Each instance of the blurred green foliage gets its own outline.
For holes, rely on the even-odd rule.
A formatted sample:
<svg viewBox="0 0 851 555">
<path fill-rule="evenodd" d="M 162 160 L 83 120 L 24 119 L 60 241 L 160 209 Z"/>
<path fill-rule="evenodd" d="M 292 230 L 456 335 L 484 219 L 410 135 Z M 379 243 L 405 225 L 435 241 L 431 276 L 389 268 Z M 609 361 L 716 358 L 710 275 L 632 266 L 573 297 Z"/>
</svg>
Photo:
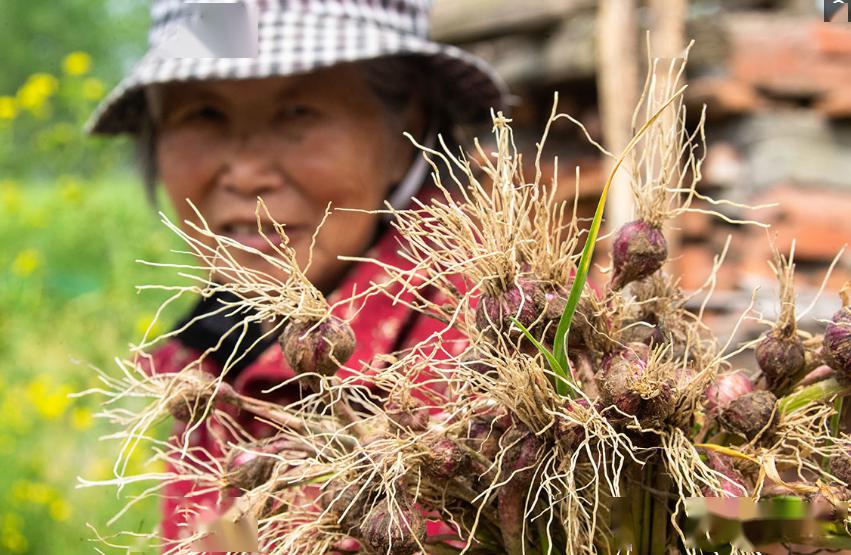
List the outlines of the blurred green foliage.
<svg viewBox="0 0 851 555">
<path fill-rule="evenodd" d="M 66 173 L 91 177 L 111 172 L 117 167 L 127 167 L 130 153 L 128 140 L 84 137 L 83 126 L 94 108 L 109 89 L 145 50 L 149 2 L 106 0 L 67 0 L 55 3 L 28 2 L 23 0 L 4 0 L 0 12 L 0 48 L 3 53 L 0 75 L 0 167 L 5 178 L 46 180 Z"/>
<path fill-rule="evenodd" d="M 182 258 L 169 250 L 179 245 L 147 203 L 138 178 L 129 171 L 129 140 L 95 139 L 84 136 L 83 125 L 98 102 L 145 49 L 149 2 L 136 0 L 65 0 L 58 2 L 3 0 L 0 6 L 0 169 L 0 422 L 0 553 L 88 554 L 107 547 L 89 542 L 95 535 L 88 523 L 107 539 L 113 531 L 105 523 L 150 483 L 126 488 L 119 495 L 116 487 L 77 488 L 77 477 L 108 481 L 118 449 L 115 441 L 98 441 L 99 437 L 116 431 L 95 417 L 102 398 L 93 395 L 74 399 L 67 394 L 99 385 L 93 365 L 114 376 L 118 372 L 112 357 L 126 355 L 128 344 L 140 339 L 165 295 L 150 291 L 137 294 L 133 285 L 169 282 L 169 273 L 135 263 L 136 258 L 173 263 Z M 137 505 L 114 525 L 115 531 L 154 532 L 160 517 L 158 502 L 151 497 Z M 140 450 L 132 456 L 130 473 L 154 470 L 147 462 L 150 453 Z M 187 306 L 178 302 L 159 324 L 161 332 Z"/>
<path fill-rule="evenodd" d="M 0 75 L 0 95 L 13 94 L 29 75 L 38 72 L 52 73 L 59 70 L 58 64 L 68 52 L 81 51 L 89 53 L 97 62 L 96 77 L 113 84 L 131 64 L 144 53 L 149 19 L 149 0 L 63 0 L 59 2 L 35 2 L 28 0 L 3 0 L 0 6 L 0 49 L 3 53 Z"/>
<path fill-rule="evenodd" d="M 120 140 L 86 137 L 83 130 L 86 120 L 106 92 L 106 83 L 90 74 L 93 64 L 91 55 L 83 51 L 73 51 L 60 59 L 61 69 L 58 75 L 39 71 L 28 76 L 12 95 L 0 95 L 0 163 L 2 177 L 42 181 L 70 174 L 92 177 L 104 175 L 122 166 L 127 166 L 129 140 Z"/>
<path fill-rule="evenodd" d="M 0 469 L 0 553 L 63 554 L 94 553 L 89 522 L 105 537 L 111 531 L 105 524 L 141 487 L 127 487 L 119 499 L 115 487 L 76 489 L 77 475 L 90 480 L 110 479 L 118 444 L 113 441 L 98 441 L 98 437 L 115 430 L 94 417 L 103 396 L 72 398 L 67 394 L 99 385 L 94 365 L 114 376 L 119 372 L 112 358 L 127 352 L 128 343 L 139 340 L 165 295 L 150 290 L 136 294 L 134 285 L 178 281 L 169 272 L 135 263 L 136 259 L 177 262 L 185 259 L 169 251 L 180 244 L 146 205 L 143 192 L 131 175 L 87 181 L 65 175 L 54 183 L 21 183 L 8 179 L 0 181 L 0 421 Z M 154 531 L 159 519 L 158 503 L 151 498 L 136 507 L 114 527 L 143 533 Z M 158 469 L 144 466 L 149 453 L 139 449 L 133 456 L 131 473 Z M 187 308 L 182 302 L 169 311 L 159 331 Z"/>
</svg>

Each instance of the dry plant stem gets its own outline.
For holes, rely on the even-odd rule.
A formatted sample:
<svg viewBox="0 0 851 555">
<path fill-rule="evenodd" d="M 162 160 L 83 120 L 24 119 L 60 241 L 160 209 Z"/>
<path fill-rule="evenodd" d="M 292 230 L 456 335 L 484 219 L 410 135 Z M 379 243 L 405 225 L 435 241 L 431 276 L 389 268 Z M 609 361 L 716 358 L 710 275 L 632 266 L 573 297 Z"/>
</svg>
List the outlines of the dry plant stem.
<svg viewBox="0 0 851 555">
<path fill-rule="evenodd" d="M 768 226 L 752 220 L 733 219 L 721 212 L 691 207 L 696 199 L 714 205 L 725 205 L 740 209 L 756 210 L 767 206 L 748 206 L 724 200 L 716 200 L 696 192 L 696 187 L 702 177 L 701 170 L 706 154 L 706 143 L 704 131 L 705 117 L 705 106 L 701 111 L 700 118 L 693 132 L 689 133 L 686 126 L 686 111 L 682 97 L 678 97 L 671 110 L 674 125 L 658 125 L 649 130 L 644 142 L 644 148 L 636 149 L 628 162 L 632 175 L 632 184 L 637 217 L 657 227 L 683 213 L 691 211 L 713 215 L 731 223 L 750 224 L 762 227 Z M 633 129 L 637 129 L 638 122 L 649 118 L 672 96 L 678 83 L 682 82 L 693 40 L 684 50 L 682 57 L 670 60 L 664 78 L 659 80 L 661 58 L 651 58 L 648 36 L 648 70 L 643 90 L 633 115 Z"/>
<path fill-rule="evenodd" d="M 568 221 L 568 204 L 555 201 L 555 183 L 547 187 L 539 183 L 540 171 L 534 183 L 527 183 L 522 177 L 520 162 L 507 120 L 500 114 L 494 117 L 497 151 L 491 156 L 476 142 L 476 162 L 489 183 L 484 186 L 476 176 L 470 161 L 454 154 L 443 144 L 444 152 L 425 148 L 413 141 L 426 154 L 443 163 L 460 192 L 457 199 L 441 181 L 443 174 L 431 158 L 426 158 L 432 167 L 435 186 L 442 196 L 427 202 L 416 201 L 413 209 L 402 211 L 391 210 L 395 226 L 403 238 L 401 254 L 413 267 L 409 271 L 381 265 L 390 278 L 384 290 L 398 302 L 401 292 L 411 293 L 417 301 L 409 306 L 445 322 L 451 317 L 459 329 L 472 337 L 477 332 L 470 324 L 470 314 L 466 313 L 469 297 L 460 294 L 454 284 L 456 279 L 463 281 L 468 291 L 481 291 L 493 298 L 519 285 L 518 279 L 526 273 L 543 282 L 564 283 L 573 269 L 577 229 L 576 221 Z M 421 292 L 425 287 L 435 287 L 449 302 L 441 306 L 427 300 Z M 393 286 L 399 292 L 389 293 Z"/>
<path fill-rule="evenodd" d="M 602 220 L 607 194 L 615 175 L 628 154 L 632 152 L 642 137 L 653 125 L 664 110 L 681 96 L 686 87 L 684 86 L 670 96 L 652 116 L 648 119 L 631 140 L 615 163 L 603 188 L 585 245 L 577 267 L 577 270 L 565 310 L 558 324 L 555 343 L 553 347 L 553 354 L 563 368 L 567 366 L 567 334 L 589 271 L 593 252 Z"/>
<path fill-rule="evenodd" d="M 352 430 L 357 437 L 366 437 L 366 432 L 361 424 L 362 419 L 352 407 L 345 389 L 341 384 L 340 379 L 333 375 L 330 379 L 331 386 L 323 391 L 322 395 L 327 405 L 333 409 L 334 413 L 341 421 L 344 425 Z"/>
<path fill-rule="evenodd" d="M 780 254 L 776 247 L 772 245 L 773 257 L 770 265 L 779 283 L 780 289 L 780 313 L 772 328 L 756 346 L 755 354 L 760 368 L 770 389 L 779 396 L 788 392 L 808 371 L 806 351 L 797 331 L 795 313 L 794 266 L 794 251 L 795 245 L 793 240 L 790 255 L 786 257 Z"/>
<path fill-rule="evenodd" d="M 415 200 L 410 210 L 383 210 L 394 217 L 404 269 L 376 261 L 387 276 L 331 306 L 305 277 L 280 226 L 269 259 L 283 279 L 240 267 L 234 249 L 257 252 L 211 232 L 202 217 L 185 232 L 168 221 L 199 261 L 178 271 L 203 271 L 175 293 L 236 294 L 217 311 L 245 317 L 229 333 L 243 338 L 249 322 L 273 321 L 273 332 L 291 322 L 318 322 L 346 304 L 356 314 L 372 295 L 383 295 L 442 322 L 439 330 L 402 353 L 379 353 L 375 364 L 344 378 L 303 373 L 317 385 L 313 393 L 285 407 L 234 393 L 220 378 L 202 378 L 192 364 L 174 376 L 146 376 L 138 359 L 122 364 L 122 379 L 102 377 L 107 403 L 102 414 L 125 429 L 111 437 L 122 442 L 115 486 L 153 478 L 159 482 L 146 496 L 171 483 L 190 481 L 197 492 L 221 494 L 238 463 L 264 456 L 275 462 L 269 478 L 248 476 L 237 512 L 258 517 L 261 552 L 315 555 L 339 550 L 347 534 L 367 536 L 360 525 L 376 515 L 396 523 L 412 503 L 457 528 L 459 537 L 402 540 L 427 553 L 531 554 L 546 551 L 584 555 L 615 551 L 608 519 L 615 498 L 627 496 L 634 509 L 637 552 L 656 554 L 683 538 L 681 515 L 687 496 L 730 493 L 726 474 L 701 458 L 701 448 L 731 458 L 742 476 L 742 495 L 762 496 L 764 485 L 772 482 L 793 492 L 828 495 L 837 478 L 822 463 L 851 449 L 851 438 L 830 429 L 838 411 L 830 402 L 851 392 L 832 378 L 795 390 L 774 405 L 779 421 L 746 442 L 730 444 L 703 407 L 706 388 L 731 367 L 731 357 L 752 346 L 719 341 L 701 320 L 729 241 L 701 291 L 708 291 L 697 315 L 691 314 L 677 280 L 660 272 L 599 297 L 583 285 L 599 233 L 593 229 L 580 256 L 576 206 L 556 201 L 555 180 L 541 184 L 541 154 L 551 123 L 563 117 L 554 106 L 536 155 L 534 179 L 526 180 L 507 117 L 494 115 L 495 153 L 476 142 L 473 154 L 453 153 L 441 139 L 442 151 L 423 149 L 434 172 L 437 199 Z M 662 62 L 654 59 L 634 121 L 645 121 L 621 157 L 603 152 L 631 170 L 638 216 L 656 226 L 690 209 L 698 201 L 721 205 L 695 192 L 705 151 L 702 112 L 694 132 L 686 132 L 682 89 L 673 86 L 683 75 L 684 58 L 669 64 L 666 80 L 653 77 Z M 548 342 L 566 338 L 571 325 L 584 350 L 553 346 L 575 373 L 570 400 L 553 387 L 554 365 L 520 338 L 476 327 L 476 295 L 500 296 L 520 290 L 520 315 L 530 283 L 560 302 L 572 278 L 572 312 L 554 309 L 561 333 L 551 336 L 554 319 L 548 303 L 530 330 Z M 154 442 L 157 457 L 175 471 L 125 478 L 126 460 L 175 397 L 192 409 L 182 446 Z M 627 415 L 627 405 L 602 405 L 594 381 L 624 347 L 649 350 L 626 381 L 641 404 L 665 400 L 660 409 Z M 268 444 L 254 439 L 219 402 L 229 403 L 278 429 Z M 228 455 L 224 462 L 187 442 L 202 416 L 216 420 L 211 440 Z M 188 553 L 197 534 L 167 547 L 171 555 Z M 785 260 L 778 264 L 784 300 L 792 294 Z M 443 338 L 451 327 L 467 335 L 460 349 Z M 798 332 L 813 360 L 821 338 Z M 136 398 L 147 404 L 140 410 L 116 408 L 115 402 Z M 795 323 L 789 302 L 782 305 L 781 321 Z M 224 373 L 243 356 L 242 346 L 231 353 Z M 734 326 L 733 335 L 752 312 L 753 301 Z M 257 218 L 272 219 L 261 202 Z M 606 200 L 602 198 L 594 225 L 598 225 Z M 448 544 L 457 538 L 465 545 L 459 550 Z M 141 347 L 153 345 L 146 334 Z"/>
<path fill-rule="evenodd" d="M 311 422 L 304 418 L 297 417 L 281 406 L 276 404 L 256 399 L 252 397 L 237 394 L 223 399 L 223 400 L 240 408 L 289 429 L 295 433 L 308 436 L 313 435 L 318 436 L 333 434 L 335 429 L 329 425 L 323 425 L 315 422 Z M 350 448 L 354 448 L 356 444 L 353 438 L 335 434 L 335 440 L 340 442 Z"/>
</svg>

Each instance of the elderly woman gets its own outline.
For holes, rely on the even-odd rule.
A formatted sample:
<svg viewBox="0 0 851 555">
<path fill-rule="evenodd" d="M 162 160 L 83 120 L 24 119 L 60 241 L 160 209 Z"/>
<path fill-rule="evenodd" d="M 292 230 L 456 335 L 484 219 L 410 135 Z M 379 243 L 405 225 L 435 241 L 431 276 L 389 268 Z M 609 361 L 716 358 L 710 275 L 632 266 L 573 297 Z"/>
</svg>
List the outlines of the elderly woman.
<svg viewBox="0 0 851 555">
<path fill-rule="evenodd" d="M 427 168 L 403 133 L 407 131 L 424 143 L 433 142 L 437 133 L 448 134 L 459 124 L 488 121 L 489 109 L 504 107 L 505 86 L 482 61 L 458 49 L 428 40 L 427 0 L 260 0 L 241 4 L 251 32 L 256 22 L 257 56 L 248 58 L 191 58 L 174 51 L 174 39 L 199 30 L 203 40 L 203 9 L 215 9 L 216 4 L 191 4 L 176 0 L 153 0 L 149 52 L 105 100 L 93 116 L 88 129 L 95 134 L 130 134 L 135 137 L 149 194 L 153 199 L 155 184 L 162 183 L 181 221 L 194 218 L 187 199 L 199 209 L 214 231 L 260 251 L 268 247 L 257 231 L 255 209 L 260 196 L 276 221 L 283 223 L 300 262 L 307 260 L 312 234 L 323 218 L 327 205 L 364 211 L 334 211 L 317 235 L 308 278 L 333 300 L 336 292 L 364 289 L 376 272 L 375 266 L 346 264 L 338 257 L 367 255 L 383 260 L 393 259 L 396 247 L 392 231 L 380 215 L 366 213 L 388 203 L 403 208 L 420 190 Z M 222 315 L 197 319 L 220 305 L 220 299 L 202 299 L 184 321 L 179 334 L 154 354 L 156 371 L 178 371 L 223 340 L 223 345 L 203 359 L 204 369 L 219 374 L 236 338 L 224 334 L 235 322 Z M 390 352 L 410 344 L 432 331 L 428 323 L 401 307 L 377 297 L 352 322 L 359 346 L 349 363 L 369 362 L 375 353 Z M 241 345 L 259 344 L 225 376 L 242 393 L 263 397 L 261 391 L 292 376 L 276 344 L 257 327 L 249 330 Z M 184 507 L 188 501 L 219 512 L 228 501 L 217 493 L 193 494 L 187 484 L 175 483 L 166 489 L 162 535 L 168 542 L 189 533 Z M 214 456 L 219 453 L 214 423 L 201 428 L 191 441 Z M 237 261 L 246 267 L 275 271 L 258 256 L 242 251 Z M 241 423 L 258 437 L 266 432 L 265 426 L 242 413 Z M 271 398 L 285 404 L 299 392 L 279 389 Z"/>
</svg>

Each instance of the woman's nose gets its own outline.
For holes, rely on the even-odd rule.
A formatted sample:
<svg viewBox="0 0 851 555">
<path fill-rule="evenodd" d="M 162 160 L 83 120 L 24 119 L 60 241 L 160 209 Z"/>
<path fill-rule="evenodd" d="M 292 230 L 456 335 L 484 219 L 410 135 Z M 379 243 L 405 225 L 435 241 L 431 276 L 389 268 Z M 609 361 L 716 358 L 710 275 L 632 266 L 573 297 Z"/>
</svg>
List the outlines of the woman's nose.
<svg viewBox="0 0 851 555">
<path fill-rule="evenodd" d="M 224 170 L 220 178 L 220 184 L 226 191 L 245 196 L 254 197 L 281 188 L 284 184 L 284 178 L 274 162 L 270 154 L 264 151 L 263 142 L 252 137 L 239 142 L 228 157 Z"/>
</svg>

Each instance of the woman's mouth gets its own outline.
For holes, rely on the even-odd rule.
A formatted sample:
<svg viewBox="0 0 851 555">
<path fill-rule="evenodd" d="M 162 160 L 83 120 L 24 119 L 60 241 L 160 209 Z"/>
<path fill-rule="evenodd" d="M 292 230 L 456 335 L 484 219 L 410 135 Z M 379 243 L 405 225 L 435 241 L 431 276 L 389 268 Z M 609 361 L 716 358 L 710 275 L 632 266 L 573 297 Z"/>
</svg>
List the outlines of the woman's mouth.
<svg viewBox="0 0 851 555">
<path fill-rule="evenodd" d="M 265 253 L 270 253 L 274 250 L 272 245 L 278 246 L 281 242 L 281 237 L 271 222 L 261 222 L 260 227 L 256 221 L 251 223 L 245 222 L 228 224 L 221 226 L 222 234 L 247 247 L 252 248 Z M 299 234 L 302 226 L 291 226 L 287 225 L 284 229 L 290 240 L 294 239 L 295 235 Z"/>
</svg>

